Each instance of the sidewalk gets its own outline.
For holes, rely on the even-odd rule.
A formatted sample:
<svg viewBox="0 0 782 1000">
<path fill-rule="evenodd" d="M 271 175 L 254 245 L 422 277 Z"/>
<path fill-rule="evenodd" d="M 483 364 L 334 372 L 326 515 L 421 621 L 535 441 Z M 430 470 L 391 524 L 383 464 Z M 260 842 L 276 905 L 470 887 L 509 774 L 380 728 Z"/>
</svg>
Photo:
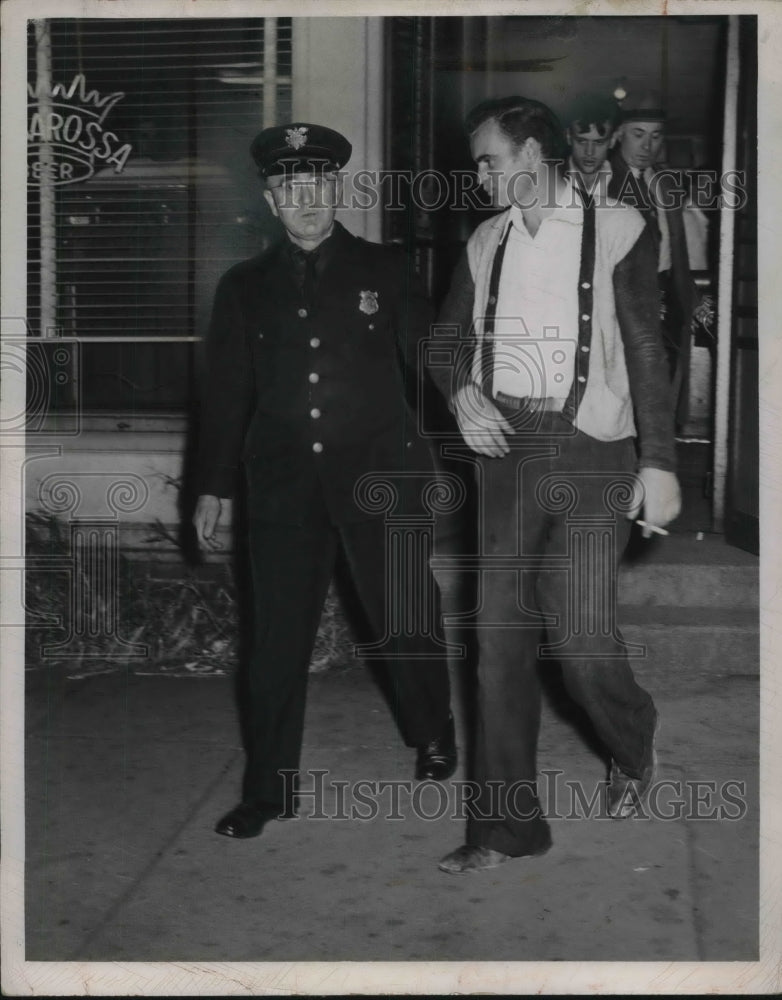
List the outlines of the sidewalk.
<svg viewBox="0 0 782 1000">
<path fill-rule="evenodd" d="M 455 878 L 437 871 L 437 859 L 463 842 L 464 823 L 447 811 L 435 820 L 414 815 L 410 798 L 416 783 L 401 787 L 398 820 L 384 818 L 392 806 L 388 793 L 377 800 L 379 815 L 373 819 L 313 819 L 313 802 L 303 802 L 301 819 L 269 824 L 260 838 L 238 843 L 213 833 L 214 822 L 237 801 L 242 765 L 232 683 L 227 677 L 140 677 L 122 672 L 72 681 L 28 673 L 26 763 L 27 815 L 27 959 L 50 961 L 377 961 L 550 960 L 749 961 L 757 959 L 758 676 L 724 673 L 717 662 L 713 673 L 673 671 L 655 681 L 645 676 L 661 714 L 659 778 L 671 781 L 659 802 L 668 804 L 678 788 L 702 816 L 721 806 L 734 815 L 747 806 L 741 819 L 552 819 L 555 846 L 544 858 L 514 861 L 495 871 Z M 302 768 L 327 770 L 324 811 L 337 814 L 332 781 L 412 779 L 414 753 L 403 746 L 380 694 L 366 671 L 356 668 L 311 676 Z M 580 781 L 588 795 L 605 776 L 605 767 L 574 720 L 549 698 L 544 711 L 539 762 L 541 773 L 560 769 L 559 782 Z M 441 806 L 436 787 L 419 792 L 419 810 L 434 815 Z M 556 810 L 567 813 L 568 802 L 558 791 Z M 464 746 L 464 723 L 459 717 L 460 744 Z"/>
</svg>

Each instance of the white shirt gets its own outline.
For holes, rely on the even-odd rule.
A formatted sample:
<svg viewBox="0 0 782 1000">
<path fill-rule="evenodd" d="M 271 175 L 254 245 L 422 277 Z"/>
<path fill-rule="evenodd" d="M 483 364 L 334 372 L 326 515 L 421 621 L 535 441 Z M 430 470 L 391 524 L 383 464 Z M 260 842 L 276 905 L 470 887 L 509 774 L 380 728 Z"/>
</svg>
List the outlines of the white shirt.
<svg viewBox="0 0 782 1000">
<path fill-rule="evenodd" d="M 588 355 L 588 370 L 574 420 L 575 427 L 597 440 L 614 441 L 634 435 L 636 431 L 628 373 L 625 361 L 624 341 L 617 318 L 617 291 L 614 286 L 615 269 L 636 244 L 646 224 L 638 211 L 610 201 L 595 212 L 595 260 L 592 272 L 592 335 Z M 472 319 L 475 346 L 470 373 L 474 382 L 481 384 L 483 375 L 482 364 L 485 356 L 482 347 L 486 332 L 490 280 L 497 251 L 512 210 L 508 210 L 481 223 L 469 238 L 467 245 L 467 257 L 474 288 Z M 628 333 L 635 335 L 636 324 L 631 324 Z"/>
<path fill-rule="evenodd" d="M 543 220 L 534 238 L 529 234 L 520 208 L 512 206 L 504 230 L 510 230 L 502 264 L 494 331 L 494 356 L 493 393 L 500 391 L 516 397 L 567 397 L 574 377 L 574 360 L 578 339 L 578 285 L 582 232 L 583 211 L 568 182 L 566 191 L 552 214 Z"/>
</svg>

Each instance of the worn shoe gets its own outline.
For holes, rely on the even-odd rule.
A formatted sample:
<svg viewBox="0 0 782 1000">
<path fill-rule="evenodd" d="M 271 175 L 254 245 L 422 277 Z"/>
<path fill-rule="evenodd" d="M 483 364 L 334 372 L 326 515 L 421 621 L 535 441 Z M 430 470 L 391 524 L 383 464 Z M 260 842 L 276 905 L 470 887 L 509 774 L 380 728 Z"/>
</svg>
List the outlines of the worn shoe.
<svg viewBox="0 0 782 1000">
<path fill-rule="evenodd" d="M 455 728 L 453 716 L 450 714 L 445 730 L 441 736 L 418 748 L 417 760 L 415 776 L 417 780 L 427 780 L 444 781 L 454 773 L 457 767 L 458 757 L 455 739 Z"/>
<path fill-rule="evenodd" d="M 646 801 L 657 772 L 657 756 L 655 744 L 657 733 L 658 723 L 656 718 L 652 739 L 650 758 L 639 777 L 630 776 L 616 761 L 612 759 L 606 796 L 607 811 L 612 818 L 619 819 L 629 818 L 638 813 Z"/>
<path fill-rule="evenodd" d="M 280 811 L 277 807 L 262 804 L 258 805 L 243 802 L 222 817 L 215 828 L 217 833 L 226 836 L 238 839 L 247 839 L 257 836 L 261 833 L 264 826 L 269 820 L 276 818 Z"/>
<path fill-rule="evenodd" d="M 463 845 L 444 857 L 439 863 L 439 869 L 450 874 L 466 874 L 495 868 L 509 861 L 539 856 L 544 854 L 552 847 L 549 839 L 535 850 L 523 855 L 508 855 L 483 846 Z"/>
<path fill-rule="evenodd" d="M 481 871 L 495 868 L 511 859 L 511 856 L 482 846 L 463 845 L 441 859 L 438 865 L 440 870 L 450 874 L 463 874 Z"/>
</svg>

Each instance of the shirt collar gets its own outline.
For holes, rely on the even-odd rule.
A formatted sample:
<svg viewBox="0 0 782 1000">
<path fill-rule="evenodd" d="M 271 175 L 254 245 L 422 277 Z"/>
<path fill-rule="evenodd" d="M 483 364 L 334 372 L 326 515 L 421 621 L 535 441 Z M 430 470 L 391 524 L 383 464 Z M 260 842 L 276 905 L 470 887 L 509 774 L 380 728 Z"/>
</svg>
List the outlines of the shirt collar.
<svg viewBox="0 0 782 1000">
<path fill-rule="evenodd" d="M 611 165 L 608 159 L 606 159 L 591 177 L 596 178 L 600 175 L 604 174 L 610 177 L 613 173 Z M 571 155 L 568 161 L 567 172 L 568 175 L 574 177 L 576 176 L 583 178 L 573 160 Z"/>
<path fill-rule="evenodd" d="M 640 168 L 630 166 L 629 169 L 637 180 L 642 174 L 648 185 L 651 181 L 651 179 L 654 173 L 653 168 L 649 166 L 642 171 Z"/>
<path fill-rule="evenodd" d="M 562 221 L 579 226 L 583 220 L 583 208 L 580 194 L 575 190 L 575 182 L 566 174 L 563 179 L 564 183 L 561 192 L 555 194 L 555 206 L 553 212 L 543 221 Z M 522 231 L 527 231 L 521 208 L 514 204 L 508 211 L 507 217 L 504 221 L 501 238 L 504 239 L 511 224 Z"/>
</svg>

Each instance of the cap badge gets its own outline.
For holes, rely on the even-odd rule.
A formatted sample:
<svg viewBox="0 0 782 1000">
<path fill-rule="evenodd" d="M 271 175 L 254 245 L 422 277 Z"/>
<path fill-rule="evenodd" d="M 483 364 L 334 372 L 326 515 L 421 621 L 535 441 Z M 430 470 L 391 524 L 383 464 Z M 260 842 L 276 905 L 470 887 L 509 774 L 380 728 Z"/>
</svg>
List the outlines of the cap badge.
<svg viewBox="0 0 782 1000">
<path fill-rule="evenodd" d="M 308 142 L 308 130 L 306 126 L 301 126 L 288 129 L 286 129 L 286 135 L 285 140 L 287 144 L 295 150 L 297 150 Z"/>
<path fill-rule="evenodd" d="M 378 301 L 378 292 L 368 291 L 360 291 L 360 302 L 359 307 L 360 311 L 368 315 L 374 314 L 379 310 Z"/>
</svg>

